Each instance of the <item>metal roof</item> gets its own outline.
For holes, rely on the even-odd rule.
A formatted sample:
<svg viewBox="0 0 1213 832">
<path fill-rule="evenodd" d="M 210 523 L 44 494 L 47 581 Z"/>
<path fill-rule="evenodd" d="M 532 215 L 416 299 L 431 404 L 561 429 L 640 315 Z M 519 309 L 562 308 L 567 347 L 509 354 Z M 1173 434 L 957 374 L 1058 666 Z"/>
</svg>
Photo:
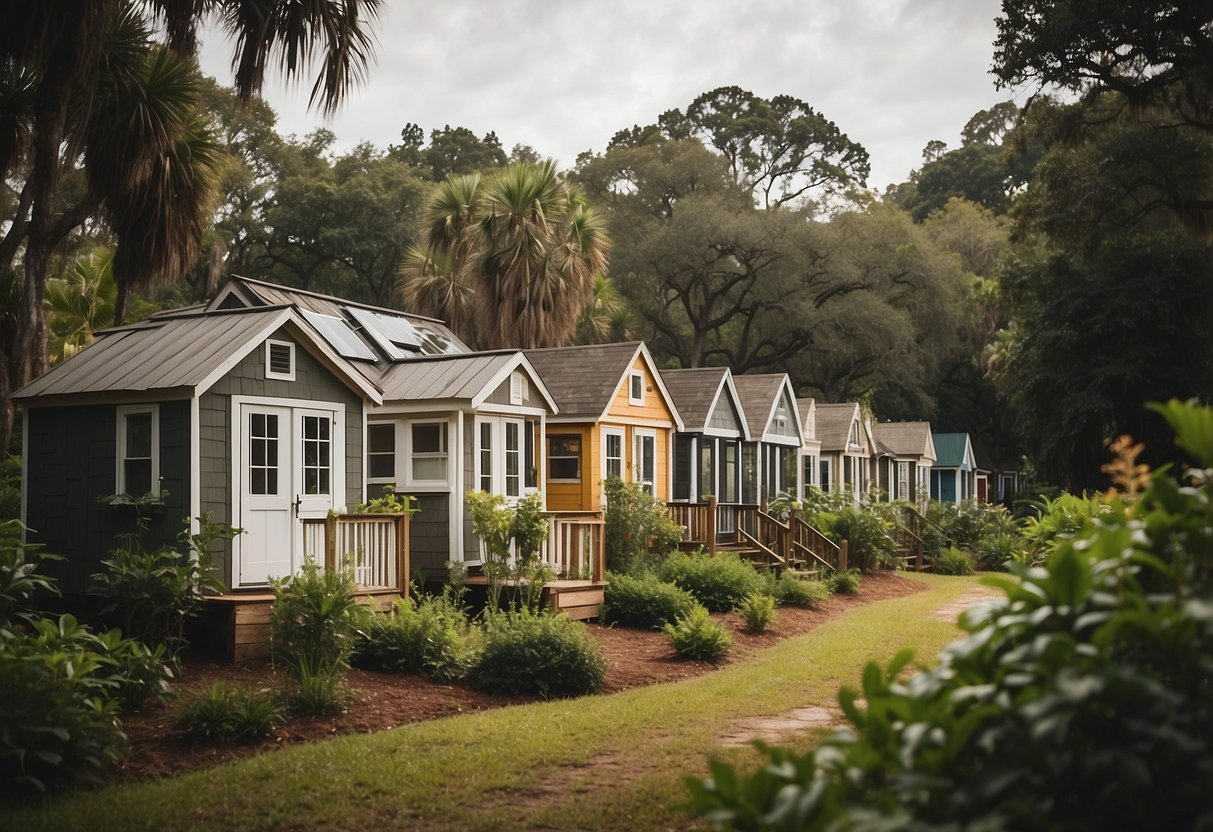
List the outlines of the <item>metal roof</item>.
<svg viewBox="0 0 1213 832">
<path fill-rule="evenodd" d="M 428 400 L 467 401 L 477 405 L 508 377 L 509 373 L 519 368 L 529 375 L 550 411 L 556 412 L 557 408 L 542 380 L 521 351 L 507 350 L 450 356 L 434 356 L 417 358 L 391 365 L 379 376 L 377 384 L 383 391 L 384 400 L 424 401 Z"/>
<path fill-rule="evenodd" d="M 939 468 L 962 468 L 965 464 L 967 455 L 969 464 L 973 464 L 971 455 L 972 451 L 967 433 L 932 433 L 937 458 L 932 467 Z"/>
</svg>

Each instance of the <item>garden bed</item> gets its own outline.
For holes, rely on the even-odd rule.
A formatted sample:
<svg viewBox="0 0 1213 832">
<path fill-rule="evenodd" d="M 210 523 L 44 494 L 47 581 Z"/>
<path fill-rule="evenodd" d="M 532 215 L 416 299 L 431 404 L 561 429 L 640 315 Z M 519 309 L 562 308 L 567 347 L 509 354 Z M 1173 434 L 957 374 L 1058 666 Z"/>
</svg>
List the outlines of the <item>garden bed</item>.
<svg viewBox="0 0 1213 832">
<path fill-rule="evenodd" d="M 150 705 L 142 712 L 122 719 L 131 744 L 131 754 L 112 777 L 117 780 L 135 780 L 165 776 L 278 749 L 295 743 L 319 740 L 341 735 L 377 732 L 410 723 L 526 702 L 533 698 L 488 695 L 463 685 L 439 684 L 422 677 L 352 670 L 346 678 L 353 695 L 344 712 L 321 717 L 292 717 L 268 739 L 253 742 L 199 743 L 188 741 L 172 724 L 177 702 Z M 608 664 L 603 693 L 613 693 L 639 686 L 691 678 L 739 660 L 778 641 L 810 631 L 857 605 L 908 595 L 923 589 L 923 585 L 892 573 L 864 576 L 857 595 L 830 596 L 814 610 L 780 606 L 775 622 L 762 634 L 749 633 L 736 613 L 713 615 L 728 627 L 733 637 L 733 648 L 720 664 L 678 658 L 666 637 L 658 632 L 588 625 L 589 632 L 601 645 Z M 228 665 L 187 659 L 183 677 L 173 690 L 180 698 L 220 680 L 235 685 L 275 688 L 281 685 L 270 666 L 262 662 Z"/>
</svg>

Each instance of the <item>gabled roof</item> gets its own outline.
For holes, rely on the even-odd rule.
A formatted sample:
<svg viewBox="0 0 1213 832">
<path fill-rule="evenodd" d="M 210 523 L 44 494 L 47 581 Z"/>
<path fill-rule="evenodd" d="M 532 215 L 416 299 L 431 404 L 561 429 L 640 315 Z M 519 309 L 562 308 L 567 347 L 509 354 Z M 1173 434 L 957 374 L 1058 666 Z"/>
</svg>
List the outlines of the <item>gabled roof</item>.
<svg viewBox="0 0 1213 832">
<path fill-rule="evenodd" d="M 798 398 L 796 401 L 804 439 L 812 441 L 818 441 L 816 420 L 817 416 L 817 408 L 815 398 Z"/>
<path fill-rule="evenodd" d="M 742 438 L 748 441 L 751 437 L 743 406 L 730 370 L 723 367 L 703 367 L 699 368 L 667 369 L 661 371 L 661 376 L 682 418 L 686 432 L 697 433 L 707 430 L 712 416 L 720 404 L 727 406 L 730 402 L 741 418 Z"/>
<path fill-rule="evenodd" d="M 848 402 L 846 403 L 818 403 L 816 407 L 816 425 L 818 438 L 821 442 L 823 451 L 839 452 L 847 450 L 851 426 L 854 421 L 862 418 L 858 403 Z"/>
<path fill-rule="evenodd" d="M 976 467 L 971 444 L 968 433 L 933 433 L 932 437 L 937 454 L 937 458 L 932 467 L 937 468 L 961 468 L 967 464 L 971 467 Z"/>
<path fill-rule="evenodd" d="M 913 457 L 935 462 L 935 451 L 929 421 L 906 422 L 876 423 L 873 427 L 874 438 L 879 450 L 900 457 Z"/>
<path fill-rule="evenodd" d="M 97 332 L 97 341 L 18 391 L 13 398 L 96 396 L 121 393 L 170 392 L 173 397 L 187 398 L 200 395 L 272 334 L 285 327 L 299 343 L 353 389 L 376 404 L 382 402 L 378 389 L 337 355 L 291 307 L 266 308 L 166 315 L 141 323 Z"/>
<path fill-rule="evenodd" d="M 787 373 L 739 375 L 733 378 L 741 400 L 745 403 L 744 412 L 752 438 L 759 441 L 766 434 L 781 396 L 786 396 L 790 404 L 790 414 L 795 424 L 797 445 L 802 441 L 802 428 L 794 391 Z"/>
<path fill-rule="evenodd" d="M 525 354 L 538 373 L 559 409 L 559 421 L 598 421 L 605 417 L 615 396 L 626 381 L 628 372 L 638 356 L 643 359 L 679 430 L 685 429 L 678 410 L 649 351 L 642 341 L 560 347 L 525 350 Z"/>
<path fill-rule="evenodd" d="M 385 400 L 429 401 L 440 400 L 467 402 L 473 407 L 478 407 L 517 369 L 527 374 L 549 410 L 554 413 L 559 409 L 536 370 L 522 352 L 517 349 L 449 356 L 433 356 L 414 359 L 392 365 L 382 374 L 379 383 L 383 390 Z"/>
</svg>

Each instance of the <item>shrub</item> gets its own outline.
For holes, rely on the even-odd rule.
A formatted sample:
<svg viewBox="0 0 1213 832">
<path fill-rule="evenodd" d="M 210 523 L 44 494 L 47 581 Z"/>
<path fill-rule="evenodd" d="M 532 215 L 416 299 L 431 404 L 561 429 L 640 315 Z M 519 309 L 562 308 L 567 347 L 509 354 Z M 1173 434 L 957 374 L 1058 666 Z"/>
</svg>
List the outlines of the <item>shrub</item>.
<svg viewBox="0 0 1213 832">
<path fill-rule="evenodd" d="M 657 566 L 657 574 L 663 580 L 691 593 L 699 603 L 712 612 L 732 611 L 745 597 L 762 589 L 762 582 L 755 568 L 734 553 L 723 553 L 713 556 L 701 552 L 693 553 L 677 551 L 671 553 Z"/>
<path fill-rule="evenodd" d="M 975 571 L 974 559 L 970 554 L 955 547 L 949 547 L 940 555 L 935 564 L 935 570 L 941 575 L 972 575 Z"/>
<path fill-rule="evenodd" d="M 982 539 L 978 545 L 976 555 L 977 560 L 983 568 L 994 570 L 1006 570 L 1006 563 L 1018 560 L 1023 548 L 1020 541 L 1020 537 L 1015 533 L 997 532 Z"/>
<path fill-rule="evenodd" d="M 860 574 L 856 569 L 833 572 L 824 582 L 832 594 L 855 594 L 860 586 Z"/>
<path fill-rule="evenodd" d="M 738 608 L 738 610 L 750 631 L 758 633 L 763 631 L 771 624 L 775 617 L 775 598 L 771 595 L 756 593 L 746 597 Z"/>
<path fill-rule="evenodd" d="M 235 689 L 220 681 L 213 684 L 184 705 L 176 719 L 177 726 L 184 729 L 189 737 L 197 740 L 224 741 L 269 736 L 284 719 L 283 710 L 271 692 L 247 687 Z"/>
<path fill-rule="evenodd" d="M 848 562 L 864 573 L 881 568 L 893 568 L 898 564 L 896 546 L 885 524 L 877 515 L 861 509 L 845 508 L 833 514 L 820 516 L 824 526 L 823 530 L 838 544 L 845 539 L 848 543 Z"/>
<path fill-rule="evenodd" d="M 772 573 L 766 573 L 763 577 L 763 592 L 774 597 L 779 604 L 812 608 L 829 597 L 831 591 L 824 582 L 816 580 L 806 580 L 786 570 L 777 577 Z"/>
<path fill-rule="evenodd" d="M 52 786 L 73 783 L 99 783 L 101 773 L 122 759 L 127 741 L 118 721 L 119 701 L 113 694 L 120 682 L 96 637 L 68 614 L 56 619 L 35 619 L 22 631 L 5 630 L 0 637 L 0 792 L 43 791 Z"/>
<path fill-rule="evenodd" d="M 363 638 L 358 640 L 351 662 L 358 667 L 401 673 L 421 673 L 440 681 L 451 681 L 465 677 L 473 657 L 466 616 L 453 600 L 445 596 L 423 596 L 398 600 L 393 611 L 385 614 L 373 613 L 363 625 Z"/>
<path fill-rule="evenodd" d="M 270 615 L 271 654 L 275 664 L 282 663 L 291 673 L 296 684 L 295 703 L 298 709 L 307 713 L 319 713 L 340 707 L 343 701 L 341 688 L 358 628 L 370 612 L 353 597 L 356 587 L 350 570 L 321 570 L 314 561 L 308 560 L 297 575 L 273 582 L 275 598 Z"/>
<path fill-rule="evenodd" d="M 725 655 L 731 645 L 731 637 L 725 629 L 711 620 L 708 610 L 702 606 L 697 606 L 687 615 L 680 618 L 673 624 L 667 624 L 662 628 L 678 654 L 687 658 L 711 661 L 715 662 Z"/>
<path fill-rule="evenodd" d="M 839 699 L 856 732 L 836 732 L 805 756 L 768 748 L 769 760 L 753 774 L 740 776 L 725 764 L 713 764 L 713 780 L 692 784 L 695 807 L 718 823 L 746 829 L 1213 829 L 1213 711 L 1208 684 L 1213 675 L 1213 618 L 1210 614 L 1213 482 L 1204 471 L 1184 489 L 1165 472 L 1158 472 L 1139 498 L 1129 481 L 1070 539 L 1060 538 L 1043 569 L 1014 567 L 1015 578 L 992 576 L 985 580 L 1007 595 L 997 610 L 960 619 L 969 637 L 944 649 L 937 667 L 904 681 L 909 653 L 899 654 L 885 669 L 871 663 L 863 673 L 862 692 L 844 688 Z M 1179 444 L 1206 469 L 1213 469 L 1213 408 L 1172 403 L 1160 409 L 1179 434 Z"/>
<path fill-rule="evenodd" d="M 685 530 L 671 519 L 667 506 L 663 502 L 648 494 L 636 483 L 626 483 L 612 476 L 602 482 L 606 501 L 605 520 L 605 546 L 608 569 L 618 572 L 626 572 L 649 562 L 652 553 L 663 554 L 674 548 L 683 537 Z"/>
<path fill-rule="evenodd" d="M 130 536 L 128 546 L 114 550 L 104 564 L 107 570 L 93 575 L 90 593 L 103 598 L 102 614 L 112 617 L 126 635 L 136 638 L 151 647 L 163 644 L 168 658 L 175 663 L 186 643 L 184 632 L 186 620 L 201 613 L 205 595 L 222 589 L 222 585 L 213 572 L 214 564 L 210 549 L 212 543 L 232 538 L 239 530 L 211 522 L 206 514 L 199 518 L 200 532 L 192 535 L 187 527 L 178 538 L 195 556 L 191 557 L 168 547 L 145 554 L 137 544 L 138 535 Z"/>
<path fill-rule="evenodd" d="M 605 671 L 605 661 L 600 648 L 583 626 L 564 615 L 539 614 L 523 609 L 496 616 L 487 624 L 483 649 L 469 676 L 474 686 L 491 693 L 514 695 L 538 695 L 544 698 L 569 697 L 596 691 L 601 687 Z"/>
<path fill-rule="evenodd" d="M 22 539 L 26 527 L 18 520 L 0 521 L 0 626 L 12 623 L 17 617 L 24 617 L 31 612 L 34 596 L 39 593 L 58 594 L 54 579 L 38 573 L 41 561 L 59 557 L 38 552 L 38 545 L 24 543 Z"/>
<path fill-rule="evenodd" d="M 622 573 L 608 573 L 603 616 L 606 622 L 631 627 L 657 629 L 690 612 L 696 602 L 694 597 L 688 592 L 671 583 L 661 581 L 656 575 L 648 574 L 633 576 Z"/>
</svg>

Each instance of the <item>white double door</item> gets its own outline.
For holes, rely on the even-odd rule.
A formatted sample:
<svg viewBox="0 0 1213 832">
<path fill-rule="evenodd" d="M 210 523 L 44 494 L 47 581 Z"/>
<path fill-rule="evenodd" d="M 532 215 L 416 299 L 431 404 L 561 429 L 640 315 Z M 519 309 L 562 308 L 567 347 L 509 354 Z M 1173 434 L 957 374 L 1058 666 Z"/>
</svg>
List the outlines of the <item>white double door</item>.
<svg viewBox="0 0 1213 832">
<path fill-rule="evenodd" d="M 303 518 L 321 518 L 337 507 L 344 492 L 344 444 L 340 410 L 245 403 L 236 406 L 237 455 L 233 462 L 237 472 L 238 524 L 244 531 L 233 544 L 238 586 L 265 586 L 270 579 L 290 575 L 302 565 L 304 553 Z"/>
</svg>

